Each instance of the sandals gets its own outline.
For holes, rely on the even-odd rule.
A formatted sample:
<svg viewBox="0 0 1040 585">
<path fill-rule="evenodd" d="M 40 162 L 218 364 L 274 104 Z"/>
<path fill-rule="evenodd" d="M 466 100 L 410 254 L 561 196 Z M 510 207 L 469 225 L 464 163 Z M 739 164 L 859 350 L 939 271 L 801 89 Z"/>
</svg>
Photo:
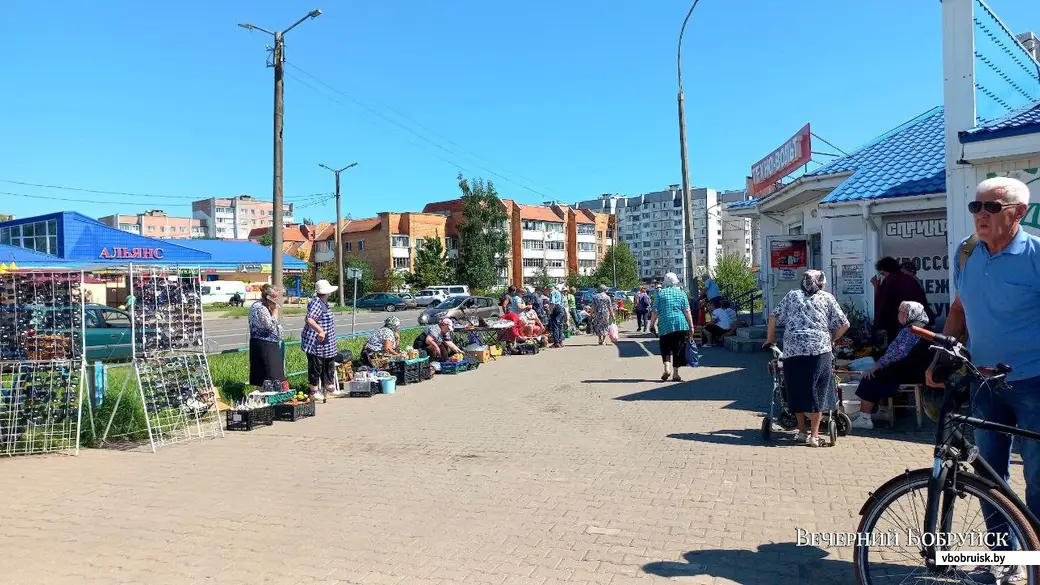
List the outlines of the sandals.
<svg viewBox="0 0 1040 585">
<path fill-rule="evenodd" d="M 661 381 L 664 382 L 668 381 L 668 380 L 671 375 L 672 374 L 665 372 L 661 377 Z"/>
</svg>

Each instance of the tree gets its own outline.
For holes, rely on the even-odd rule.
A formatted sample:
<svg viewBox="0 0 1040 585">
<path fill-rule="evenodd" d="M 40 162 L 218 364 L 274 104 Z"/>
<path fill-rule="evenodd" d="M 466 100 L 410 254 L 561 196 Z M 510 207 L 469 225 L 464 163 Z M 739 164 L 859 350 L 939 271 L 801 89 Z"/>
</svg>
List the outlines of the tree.
<svg viewBox="0 0 1040 585">
<path fill-rule="evenodd" d="M 258 243 L 263 246 L 272 247 L 273 243 L 272 235 L 270 230 L 262 234 L 258 239 Z"/>
<path fill-rule="evenodd" d="M 460 173 L 457 177 L 463 206 L 462 214 L 463 218 L 459 226 L 459 260 L 457 266 L 457 278 L 474 290 L 488 289 L 498 284 L 502 273 L 507 266 L 507 257 L 510 247 L 508 232 L 504 228 L 508 217 L 492 182 L 476 179 L 471 185 Z"/>
<path fill-rule="evenodd" d="M 607 252 L 595 272 L 594 278 L 598 284 L 613 285 L 622 290 L 628 290 L 640 284 L 639 267 L 636 260 L 626 242 L 621 242 L 608 248 Z"/>
<path fill-rule="evenodd" d="M 371 266 L 363 258 L 353 255 L 345 257 L 343 262 L 344 268 L 344 299 L 352 299 L 353 293 L 353 280 L 349 278 L 348 268 L 362 268 L 362 276 L 358 283 L 358 297 L 373 289 L 373 278 Z M 319 268 L 317 278 L 327 280 L 334 285 L 338 285 L 338 273 L 335 262 L 331 261 L 324 264 Z"/>
<path fill-rule="evenodd" d="M 744 257 L 738 254 L 724 253 L 719 259 L 714 269 L 710 273 L 715 282 L 721 290 L 727 290 L 734 296 L 758 287 L 756 275 Z"/>
<path fill-rule="evenodd" d="M 554 286 L 555 282 L 554 279 L 550 275 L 546 266 L 544 264 L 538 267 L 537 267 L 531 279 L 531 285 L 535 287 L 536 292 L 544 291 L 546 287 Z"/>
<path fill-rule="evenodd" d="M 404 273 L 390 268 L 381 280 L 380 285 L 384 292 L 396 292 L 403 288 L 406 281 L 406 277 Z"/>
<path fill-rule="evenodd" d="M 567 288 L 584 289 L 593 287 L 596 283 L 596 278 L 592 275 L 584 275 L 578 272 L 570 272 L 567 277 L 566 284 Z"/>
<path fill-rule="evenodd" d="M 447 284 L 452 272 L 446 261 L 444 248 L 439 233 L 433 238 L 425 239 L 423 247 L 416 251 L 414 265 L 414 272 L 411 276 L 410 284 L 421 289 L 434 285 L 442 285 Z"/>
</svg>

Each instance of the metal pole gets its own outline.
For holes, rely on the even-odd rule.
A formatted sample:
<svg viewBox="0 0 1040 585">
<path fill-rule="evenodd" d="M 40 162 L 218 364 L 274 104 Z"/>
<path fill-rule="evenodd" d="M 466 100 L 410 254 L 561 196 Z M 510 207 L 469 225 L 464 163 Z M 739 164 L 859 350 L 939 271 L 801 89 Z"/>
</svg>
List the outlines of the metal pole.
<svg viewBox="0 0 1040 585">
<path fill-rule="evenodd" d="M 353 305 L 351 315 L 352 315 L 351 334 L 353 335 L 356 331 L 356 318 L 357 310 L 356 312 L 357 291 L 358 281 L 356 273 L 354 278 L 353 297 Z"/>
<path fill-rule="evenodd" d="M 685 240 L 684 253 L 684 284 L 688 295 L 695 298 L 696 294 L 692 287 L 696 285 L 696 278 L 694 274 L 697 265 L 692 202 L 690 190 L 685 119 L 681 64 L 681 50 L 683 35 L 687 24 L 699 0 L 695 0 L 683 22 L 679 37 L 677 52 L 678 102 L 678 109 L 683 199 Z"/>
<path fill-rule="evenodd" d="M 338 278 L 337 285 L 339 288 L 339 302 L 340 306 L 345 306 L 345 301 L 343 259 L 341 224 L 341 203 L 340 180 L 340 171 L 335 171 L 335 206 L 336 210 L 335 231 L 335 260 L 337 267 L 337 272 Z"/>
<path fill-rule="evenodd" d="M 612 244 L 610 249 L 612 260 L 613 282 L 613 286 L 616 290 L 617 286 L 616 263 L 616 247 Z"/>
<path fill-rule="evenodd" d="M 274 33 L 274 48 L 273 53 L 274 75 L 274 123 L 273 186 L 272 259 L 272 283 L 277 291 L 281 292 L 283 280 L 283 172 L 283 62 L 284 40 L 283 33 L 279 31 Z"/>
</svg>

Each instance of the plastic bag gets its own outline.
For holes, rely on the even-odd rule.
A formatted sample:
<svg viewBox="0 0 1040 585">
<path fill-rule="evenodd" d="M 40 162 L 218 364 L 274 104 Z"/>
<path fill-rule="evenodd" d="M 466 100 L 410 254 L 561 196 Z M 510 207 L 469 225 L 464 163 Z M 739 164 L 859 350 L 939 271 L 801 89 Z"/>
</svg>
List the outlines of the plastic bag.
<svg viewBox="0 0 1040 585">
<path fill-rule="evenodd" d="M 607 335 L 613 343 L 617 343 L 619 336 L 618 328 L 615 323 L 611 323 L 608 327 L 607 331 Z"/>
<path fill-rule="evenodd" d="M 685 344 L 685 351 L 686 365 L 692 367 L 699 367 L 699 360 L 700 356 L 697 350 L 696 342 L 692 339 L 688 339 Z"/>
<path fill-rule="evenodd" d="M 867 356 L 851 361 L 846 368 L 851 371 L 869 371 L 875 364 L 873 357 Z"/>
</svg>

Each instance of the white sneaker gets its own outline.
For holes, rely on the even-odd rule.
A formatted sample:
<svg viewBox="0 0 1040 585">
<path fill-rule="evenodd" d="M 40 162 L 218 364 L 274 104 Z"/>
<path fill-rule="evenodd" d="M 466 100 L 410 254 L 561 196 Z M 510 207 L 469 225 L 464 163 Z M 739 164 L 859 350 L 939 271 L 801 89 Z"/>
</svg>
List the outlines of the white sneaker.
<svg viewBox="0 0 1040 585">
<path fill-rule="evenodd" d="M 870 415 L 859 412 L 856 417 L 852 419 L 852 428 L 871 430 L 874 426 Z"/>
<path fill-rule="evenodd" d="M 312 396 L 313 400 L 318 401 L 324 401 L 324 394 L 321 392 L 315 392 Z"/>
<path fill-rule="evenodd" d="M 796 442 L 801 443 L 805 443 L 807 440 L 808 435 L 804 432 L 799 432 L 796 437 Z"/>
</svg>

